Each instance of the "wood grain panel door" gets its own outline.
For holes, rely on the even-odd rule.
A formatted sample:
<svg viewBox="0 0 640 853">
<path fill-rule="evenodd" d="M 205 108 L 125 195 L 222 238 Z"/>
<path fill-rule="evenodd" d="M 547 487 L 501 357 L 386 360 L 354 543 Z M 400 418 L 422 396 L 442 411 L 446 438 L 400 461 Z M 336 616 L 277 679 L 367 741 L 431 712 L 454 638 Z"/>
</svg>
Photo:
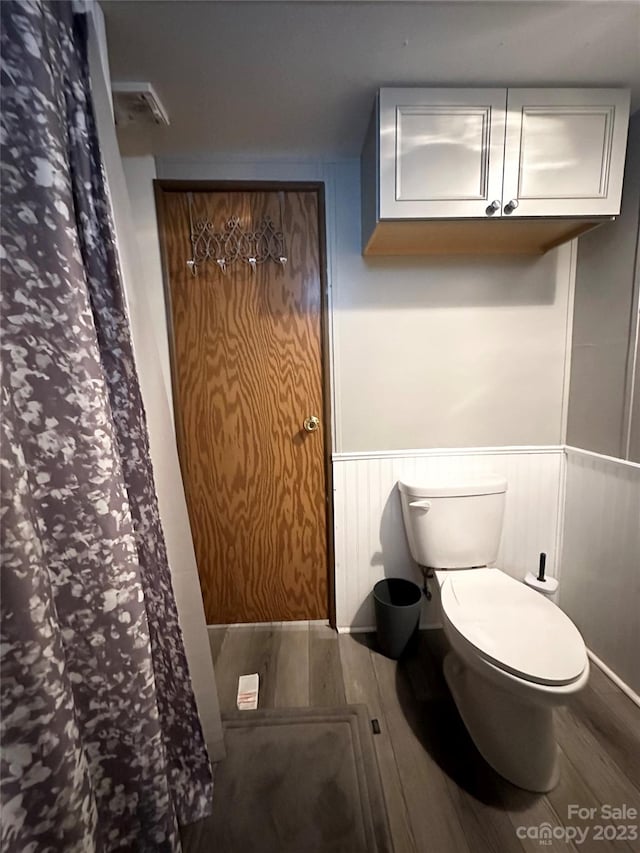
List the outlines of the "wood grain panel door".
<svg viewBox="0 0 640 853">
<path fill-rule="evenodd" d="M 208 624 L 328 618 L 327 498 L 322 356 L 322 291 L 318 196 L 314 191 L 262 192 L 161 191 L 157 194 L 169 301 L 177 441 L 206 614 Z M 256 228 L 265 214 L 284 229 L 288 259 L 285 268 L 269 260 L 254 270 L 239 260 L 222 271 L 213 259 L 200 264 L 194 277 L 185 262 L 191 257 L 190 220 L 208 219 L 218 231 L 235 215 L 245 228 Z M 319 417 L 321 425 L 316 432 L 306 432 L 302 425 L 308 416 Z"/>
</svg>

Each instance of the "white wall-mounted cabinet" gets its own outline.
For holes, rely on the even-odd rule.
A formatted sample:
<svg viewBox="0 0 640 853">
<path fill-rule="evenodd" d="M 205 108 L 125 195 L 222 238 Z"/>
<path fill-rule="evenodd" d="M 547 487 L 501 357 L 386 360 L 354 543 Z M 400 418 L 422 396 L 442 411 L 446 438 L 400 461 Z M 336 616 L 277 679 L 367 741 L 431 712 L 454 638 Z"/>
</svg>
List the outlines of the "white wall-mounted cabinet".
<svg viewBox="0 0 640 853">
<path fill-rule="evenodd" d="M 616 216 L 620 210 L 629 116 L 629 92 L 621 89 L 509 89 L 507 93 L 507 109 L 502 200 L 502 213 L 516 217 L 525 216 Z"/>
<path fill-rule="evenodd" d="M 489 198 L 501 200 L 502 194 L 506 97 L 505 89 L 382 89 L 379 98 L 380 219 L 484 217 Z"/>
<path fill-rule="evenodd" d="M 448 251 L 542 251 L 593 226 L 594 221 L 619 214 L 629 114 L 629 92 L 621 89 L 463 89 L 381 88 L 362 156 L 363 242 L 365 254 L 429 254 L 443 247 Z M 530 226 L 478 228 L 469 226 L 469 220 L 534 220 Z M 422 223 L 436 222 L 440 225 L 426 229 Z M 462 220 L 467 225 L 454 227 L 453 223 Z"/>
</svg>

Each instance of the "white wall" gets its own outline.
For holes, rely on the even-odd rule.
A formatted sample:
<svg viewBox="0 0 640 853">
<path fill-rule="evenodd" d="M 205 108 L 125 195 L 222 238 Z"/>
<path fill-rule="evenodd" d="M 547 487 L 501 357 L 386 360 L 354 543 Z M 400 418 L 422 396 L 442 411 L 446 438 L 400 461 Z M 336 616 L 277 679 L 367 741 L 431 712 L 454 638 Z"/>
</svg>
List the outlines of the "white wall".
<svg viewBox="0 0 640 853">
<path fill-rule="evenodd" d="M 160 368 L 169 403 L 172 407 L 172 391 L 169 352 L 164 294 L 162 284 L 162 271 L 155 203 L 153 191 L 153 182 L 156 177 L 156 170 L 154 157 L 140 157 L 122 158 L 122 165 L 128 190 L 138 249 L 144 264 L 144 275 L 137 285 L 137 291 L 144 294 L 148 316 L 148 321 L 155 334 Z M 173 418 L 171 424 L 173 429 Z"/>
<path fill-rule="evenodd" d="M 165 537 L 172 580 L 190 673 L 204 735 L 211 759 L 215 761 L 224 757 L 224 747 L 217 693 L 190 530 L 173 431 L 167 384 L 160 367 L 160 354 L 166 346 L 165 328 L 149 321 L 152 305 L 157 313 L 157 270 L 152 253 L 140 256 L 135 238 L 137 223 L 133 216 L 115 132 L 107 83 L 105 79 L 95 32 L 90 41 L 90 61 L 92 89 L 101 148 L 111 199 L 138 374 L 147 417 L 151 455 L 160 515 Z M 149 211 L 148 197 L 151 192 L 151 172 L 147 170 L 143 181 L 134 186 L 135 212 Z"/>
<path fill-rule="evenodd" d="M 562 440 L 562 412 L 566 335 L 570 292 L 571 254 L 570 245 L 535 258 L 363 258 L 360 241 L 359 172 L 349 164 L 340 167 L 336 198 L 337 276 L 334 286 L 335 367 L 341 390 L 340 419 L 336 426 L 339 449 L 344 452 L 410 448 L 559 444 Z"/>
<path fill-rule="evenodd" d="M 567 454 L 566 496 L 562 564 L 562 581 L 559 591 L 560 604 L 581 630 L 588 647 L 636 693 L 640 691 L 640 465 L 569 448 Z"/>
<path fill-rule="evenodd" d="M 568 444 L 593 451 L 640 462 L 640 427 L 632 399 L 634 386 L 640 387 L 639 365 L 636 360 L 640 279 L 640 112 L 631 118 L 625 169 L 621 213 L 615 222 L 606 224 L 580 238 L 577 256 L 571 378 L 568 411 Z M 639 398 L 635 397 L 635 407 L 640 408 Z"/>
</svg>

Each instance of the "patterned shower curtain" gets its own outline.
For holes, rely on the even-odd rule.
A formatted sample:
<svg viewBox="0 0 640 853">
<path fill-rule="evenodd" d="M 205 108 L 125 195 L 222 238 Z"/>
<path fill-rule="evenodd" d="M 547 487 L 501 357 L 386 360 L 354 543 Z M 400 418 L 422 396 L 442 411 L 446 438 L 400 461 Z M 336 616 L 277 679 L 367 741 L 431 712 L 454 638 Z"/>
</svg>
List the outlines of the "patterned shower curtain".
<svg viewBox="0 0 640 853">
<path fill-rule="evenodd" d="M 202 818 L 210 812 L 212 776 L 192 690 L 175 605 L 151 469 L 146 423 L 134 362 L 108 197 L 91 104 L 85 16 L 74 16 L 69 2 L 4 2 L 0 2 L 2 23 L 2 603 L 0 640 L 2 740 L 2 850 L 22 853 L 126 850 L 179 851 L 177 825 Z"/>
</svg>

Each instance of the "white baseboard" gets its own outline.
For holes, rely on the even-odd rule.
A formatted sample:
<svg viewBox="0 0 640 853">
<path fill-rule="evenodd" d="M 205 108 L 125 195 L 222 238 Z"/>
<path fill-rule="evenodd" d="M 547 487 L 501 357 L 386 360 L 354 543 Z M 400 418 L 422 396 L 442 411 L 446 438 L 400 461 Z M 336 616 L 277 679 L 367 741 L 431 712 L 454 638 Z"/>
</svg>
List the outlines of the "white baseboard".
<svg viewBox="0 0 640 853">
<path fill-rule="evenodd" d="M 376 630 L 375 626 L 343 626 L 336 629 L 339 634 L 349 634 L 364 633 L 375 632 Z"/>
<path fill-rule="evenodd" d="M 368 627 L 352 626 L 336 627 L 337 633 L 342 634 L 371 633 L 375 633 L 377 627 L 373 626 Z M 427 631 L 437 629 L 442 629 L 442 623 L 435 623 L 424 626 L 420 626 L 419 631 Z"/>
<path fill-rule="evenodd" d="M 589 657 L 607 676 L 614 684 L 619 687 L 621 691 L 627 695 L 630 700 L 640 707 L 640 696 L 631 688 L 614 672 L 599 658 L 589 649 L 587 647 L 587 653 Z"/>
</svg>

